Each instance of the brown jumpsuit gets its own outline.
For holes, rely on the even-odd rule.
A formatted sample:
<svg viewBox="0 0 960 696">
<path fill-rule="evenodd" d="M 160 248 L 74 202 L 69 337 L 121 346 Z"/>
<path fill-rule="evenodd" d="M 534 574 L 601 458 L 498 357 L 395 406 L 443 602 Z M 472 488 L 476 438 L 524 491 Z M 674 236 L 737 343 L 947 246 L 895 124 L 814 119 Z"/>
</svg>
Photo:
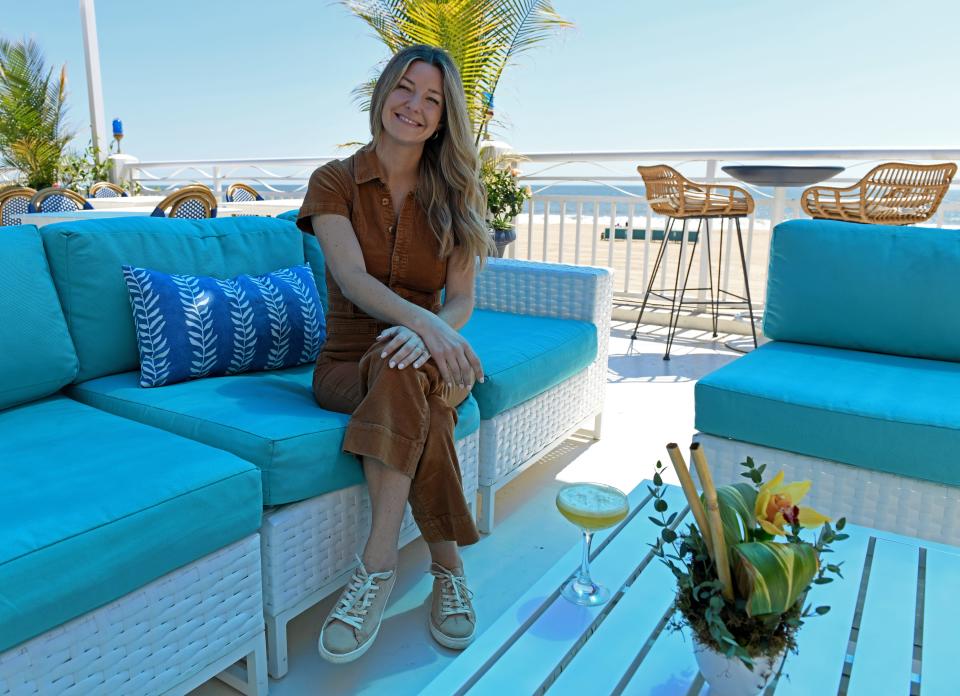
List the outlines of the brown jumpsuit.
<svg viewBox="0 0 960 696">
<path fill-rule="evenodd" d="M 319 356 L 312 381 L 316 400 L 324 409 L 351 414 L 343 445 L 344 452 L 372 457 L 412 478 L 409 500 L 416 521 L 426 542 L 452 540 L 464 545 L 475 543 L 480 538 L 464 496 L 453 434 L 457 419 L 456 406 L 467 397 L 469 389 L 446 387 L 432 359 L 420 368 L 390 369 L 387 359 L 379 358 L 383 345 L 375 339 L 389 324 L 378 322 L 348 300 L 327 268 L 326 279 L 328 289 L 327 340 Z M 367 272 L 403 298 L 435 313 L 441 308 L 440 293 L 446 281 L 446 260 L 440 257 L 438 241 L 430 229 L 425 211 L 411 192 L 403 203 L 397 225 L 391 196 L 372 145 L 367 145 L 349 158 L 324 164 L 313 173 L 296 223 L 304 231 L 312 234 L 311 215 L 334 214 L 349 218 L 360 245 Z"/>
</svg>

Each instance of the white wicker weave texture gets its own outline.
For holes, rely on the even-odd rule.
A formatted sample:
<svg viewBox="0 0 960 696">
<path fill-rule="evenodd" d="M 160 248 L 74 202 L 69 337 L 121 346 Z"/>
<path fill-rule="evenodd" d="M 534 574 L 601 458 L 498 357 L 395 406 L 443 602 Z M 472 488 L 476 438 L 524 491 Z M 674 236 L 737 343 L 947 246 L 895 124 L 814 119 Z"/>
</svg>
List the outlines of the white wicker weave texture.
<svg viewBox="0 0 960 696">
<path fill-rule="evenodd" d="M 814 483 L 804 502 L 835 519 L 842 516 L 852 523 L 954 545 L 960 545 L 960 490 L 954 487 L 811 457 L 743 442 L 698 433 L 694 439 L 701 442 L 718 485 L 743 480 L 741 463 L 750 455 L 757 464 L 767 464 L 766 479 L 770 480 L 780 469 L 785 471 L 787 480 L 810 480 Z"/>
<path fill-rule="evenodd" d="M 263 632 L 259 535 L 255 534 L 168 574 L 126 596 L 0 654 L 0 694 L 13 696 L 48 695 L 102 696 L 161 694 L 192 678 L 235 647 Z"/>
<path fill-rule="evenodd" d="M 598 351 L 596 360 L 583 371 L 545 392 L 483 423 L 481 432 L 480 485 L 493 485 L 567 430 L 589 416 L 602 411 L 605 391 L 612 305 L 612 270 L 601 268 L 509 260 L 492 260 L 477 278 L 477 307 L 497 311 L 589 321 L 597 326 Z"/>
<path fill-rule="evenodd" d="M 269 616 L 277 616 L 326 584 L 330 579 L 354 565 L 354 555 L 361 552 L 370 528 L 370 507 L 366 486 L 360 484 L 300 502 L 276 508 L 266 513 L 261 530 L 263 555 L 264 609 Z M 465 494 L 471 504 L 476 498 L 477 489 L 479 433 L 474 433 L 456 443 Z M 400 534 L 403 539 L 415 523 L 408 505 Z"/>
</svg>

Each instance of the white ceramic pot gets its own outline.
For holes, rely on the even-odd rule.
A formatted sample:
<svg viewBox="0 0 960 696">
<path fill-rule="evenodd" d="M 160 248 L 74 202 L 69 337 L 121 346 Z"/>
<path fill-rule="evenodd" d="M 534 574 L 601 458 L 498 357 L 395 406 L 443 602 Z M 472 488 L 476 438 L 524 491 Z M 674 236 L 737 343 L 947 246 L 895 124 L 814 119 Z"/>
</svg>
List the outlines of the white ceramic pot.
<svg viewBox="0 0 960 696">
<path fill-rule="evenodd" d="M 752 671 L 737 658 L 729 658 L 710 647 L 701 644 L 694 635 L 693 642 L 694 654 L 701 674 L 710 686 L 709 696 L 755 696 L 763 690 L 778 672 L 785 656 L 785 652 L 774 658 L 754 658 L 754 667 Z"/>
</svg>

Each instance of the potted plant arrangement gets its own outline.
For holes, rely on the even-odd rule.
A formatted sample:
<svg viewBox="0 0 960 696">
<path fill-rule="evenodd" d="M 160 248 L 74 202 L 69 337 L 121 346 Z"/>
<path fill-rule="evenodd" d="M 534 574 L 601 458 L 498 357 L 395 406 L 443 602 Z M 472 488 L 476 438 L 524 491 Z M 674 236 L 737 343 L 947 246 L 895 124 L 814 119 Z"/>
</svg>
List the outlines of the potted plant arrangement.
<svg viewBox="0 0 960 696">
<path fill-rule="evenodd" d="M 482 159 L 480 173 L 487 197 L 487 218 L 496 247 L 498 257 L 502 257 L 503 252 L 507 245 L 517 239 L 513 224 L 514 219 L 522 210 L 523 202 L 532 196 L 529 189 L 518 184 L 519 171 L 502 158 L 496 159 Z"/>
<path fill-rule="evenodd" d="M 688 525 L 672 529 L 679 512 L 668 512 L 661 475 L 666 466 L 658 461 L 651 491 L 658 516 L 650 519 L 661 528 L 653 553 L 672 570 L 677 582 L 674 629 L 690 628 L 696 661 L 713 694 L 758 694 L 780 670 L 787 651 L 797 651 L 796 635 L 806 619 L 829 612 L 829 607 L 810 604 L 808 595 L 813 585 L 828 583 L 841 576 L 840 564 L 826 563 L 822 557 L 831 552 L 830 544 L 847 538 L 844 517 L 831 526 L 829 518 L 801 504 L 812 482 L 784 483 L 783 471 L 764 483 L 765 464 L 758 466 L 748 457 L 741 475 L 750 481 L 715 487 L 702 449 L 695 442 L 690 449 L 704 493 L 699 496 L 676 443 L 667 448 L 694 520 Z M 811 540 L 800 537 L 804 529 L 819 528 Z"/>
</svg>

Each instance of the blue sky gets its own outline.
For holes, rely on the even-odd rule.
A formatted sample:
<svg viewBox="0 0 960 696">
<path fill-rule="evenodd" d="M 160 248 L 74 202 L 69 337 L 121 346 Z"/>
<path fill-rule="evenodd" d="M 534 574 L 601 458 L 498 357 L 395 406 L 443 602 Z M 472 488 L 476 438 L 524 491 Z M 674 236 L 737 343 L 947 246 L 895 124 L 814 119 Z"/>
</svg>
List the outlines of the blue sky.
<svg viewBox="0 0 960 696">
<path fill-rule="evenodd" d="M 925 0 L 909 3 L 880 0 L 742 0 L 653 3 L 640 0 L 555 0 L 556 9 L 577 26 L 524 55 L 506 73 L 496 96 L 497 115 L 506 122 L 497 135 L 522 151 L 617 150 L 668 148 L 887 146 L 958 146 L 960 103 L 956 41 L 960 4 L 954 0 Z M 161 3 L 98 0 L 96 4 L 107 119 L 122 117 L 125 127 L 124 150 L 147 160 L 165 159 L 337 155 L 336 143 L 368 139 L 367 119 L 352 102 L 351 91 L 387 53 L 363 22 L 329 0 L 166 0 Z M 5 3 L 1 32 L 7 39 L 31 35 L 42 45 L 49 63 L 68 65 L 70 116 L 80 146 L 89 140 L 86 80 L 77 0 L 52 0 L 43 4 Z"/>
</svg>

